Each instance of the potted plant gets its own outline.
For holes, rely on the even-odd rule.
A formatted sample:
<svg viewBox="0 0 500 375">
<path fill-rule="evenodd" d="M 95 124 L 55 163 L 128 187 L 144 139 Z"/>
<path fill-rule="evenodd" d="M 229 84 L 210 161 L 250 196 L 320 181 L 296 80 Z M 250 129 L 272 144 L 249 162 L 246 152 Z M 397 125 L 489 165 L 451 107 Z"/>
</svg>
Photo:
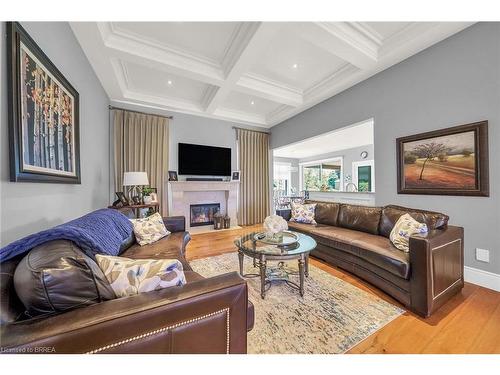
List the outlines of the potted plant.
<svg viewBox="0 0 500 375">
<path fill-rule="evenodd" d="M 144 204 L 150 204 L 152 203 L 151 192 L 152 194 L 154 190 L 150 187 L 143 187 L 142 190 L 143 200 Z"/>
</svg>

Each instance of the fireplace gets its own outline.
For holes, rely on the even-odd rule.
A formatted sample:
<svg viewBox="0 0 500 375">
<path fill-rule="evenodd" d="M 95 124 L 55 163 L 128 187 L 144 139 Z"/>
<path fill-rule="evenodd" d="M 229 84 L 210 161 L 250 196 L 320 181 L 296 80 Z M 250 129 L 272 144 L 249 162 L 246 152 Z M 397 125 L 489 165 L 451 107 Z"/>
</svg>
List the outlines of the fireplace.
<svg viewBox="0 0 500 375">
<path fill-rule="evenodd" d="M 211 203 L 207 204 L 198 204 L 190 205 L 190 227 L 209 225 L 213 225 L 214 221 L 213 217 L 220 209 L 220 203 Z"/>
</svg>

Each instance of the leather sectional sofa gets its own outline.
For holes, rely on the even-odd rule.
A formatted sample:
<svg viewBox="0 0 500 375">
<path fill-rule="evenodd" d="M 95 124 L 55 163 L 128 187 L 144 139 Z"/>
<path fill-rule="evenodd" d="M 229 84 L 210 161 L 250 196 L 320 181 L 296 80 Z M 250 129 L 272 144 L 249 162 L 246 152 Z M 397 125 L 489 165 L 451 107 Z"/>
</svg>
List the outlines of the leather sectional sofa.
<svg viewBox="0 0 500 375">
<path fill-rule="evenodd" d="M 448 225 L 448 216 L 437 212 L 426 211 L 391 205 L 383 207 L 371 207 L 328 202 L 309 201 L 305 203 L 316 203 L 315 214 L 316 225 L 289 222 L 289 229 L 311 235 L 319 245 L 310 255 L 346 270 L 373 284 L 400 302 L 406 307 L 420 316 L 428 317 L 451 297 L 462 289 L 464 284 L 463 271 L 463 228 Z M 426 235 L 412 236 L 409 241 L 409 254 L 394 247 L 389 239 L 390 233 L 400 216 L 408 212 L 416 220 L 427 224 L 429 231 Z M 291 210 L 284 210 L 280 213 L 286 220 L 290 220 Z"/>
<path fill-rule="evenodd" d="M 190 239 L 189 233 L 185 231 L 184 217 L 172 217 L 163 219 L 171 234 L 153 244 L 138 246 L 133 235 L 123 243 L 121 256 L 137 259 L 144 258 L 177 258 L 183 263 L 187 281 L 186 285 L 91 304 L 62 313 L 43 317 L 29 318 L 25 316 L 25 309 L 16 294 L 13 283 L 14 271 L 23 256 L 1 263 L 1 315 L 0 340 L 2 353 L 247 353 L 247 331 L 252 330 L 254 315 L 253 305 L 248 301 L 246 282 L 235 272 L 209 278 L 204 278 L 192 270 L 185 257 L 185 248 Z M 55 248 L 69 248 L 76 246 L 70 241 L 52 241 L 40 246 L 48 253 Z M 62 285 L 61 288 L 75 288 L 75 285 Z M 133 216 L 132 212 L 124 210 L 125 214 Z"/>
</svg>

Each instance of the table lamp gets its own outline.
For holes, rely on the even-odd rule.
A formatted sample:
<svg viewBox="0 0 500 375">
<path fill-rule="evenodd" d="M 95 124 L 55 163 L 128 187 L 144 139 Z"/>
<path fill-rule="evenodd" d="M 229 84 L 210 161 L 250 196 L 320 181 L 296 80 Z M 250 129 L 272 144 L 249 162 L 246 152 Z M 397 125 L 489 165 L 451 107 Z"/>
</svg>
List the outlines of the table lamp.
<svg viewBox="0 0 500 375">
<path fill-rule="evenodd" d="M 148 177 L 146 172 L 124 172 L 123 182 L 123 186 L 128 186 L 130 187 L 128 193 L 129 194 L 129 198 L 132 198 L 131 193 L 131 191 L 136 190 L 138 186 L 142 186 L 149 185 L 149 182 Z M 140 195 L 137 192 L 136 195 Z"/>
</svg>

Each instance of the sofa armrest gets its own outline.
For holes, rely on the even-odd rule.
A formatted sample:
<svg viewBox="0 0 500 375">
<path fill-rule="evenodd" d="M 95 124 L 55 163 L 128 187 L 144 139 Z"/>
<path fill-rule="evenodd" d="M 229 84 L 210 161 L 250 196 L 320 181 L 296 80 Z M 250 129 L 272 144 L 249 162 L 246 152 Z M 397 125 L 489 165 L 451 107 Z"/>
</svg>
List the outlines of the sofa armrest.
<svg viewBox="0 0 500 375">
<path fill-rule="evenodd" d="M 163 217 L 163 220 L 166 227 L 168 231 L 173 232 L 181 232 L 185 231 L 185 217 L 183 216 L 171 216 L 167 217 Z"/>
<path fill-rule="evenodd" d="M 427 317 L 444 303 L 454 294 L 464 286 L 464 232 L 462 227 L 448 226 L 443 229 L 433 230 L 425 235 L 416 235 L 411 237 L 409 241 L 409 251 L 411 271 L 410 279 L 411 299 L 411 306 L 415 312 L 423 316 Z"/>
<path fill-rule="evenodd" d="M 234 272 L 190 283 L 182 287 L 174 287 L 104 302 L 71 311 L 55 316 L 4 325 L 0 328 L 2 353 L 35 353 L 39 352 L 68 353 L 246 353 L 247 323 L 247 283 L 235 272 Z"/>
</svg>

